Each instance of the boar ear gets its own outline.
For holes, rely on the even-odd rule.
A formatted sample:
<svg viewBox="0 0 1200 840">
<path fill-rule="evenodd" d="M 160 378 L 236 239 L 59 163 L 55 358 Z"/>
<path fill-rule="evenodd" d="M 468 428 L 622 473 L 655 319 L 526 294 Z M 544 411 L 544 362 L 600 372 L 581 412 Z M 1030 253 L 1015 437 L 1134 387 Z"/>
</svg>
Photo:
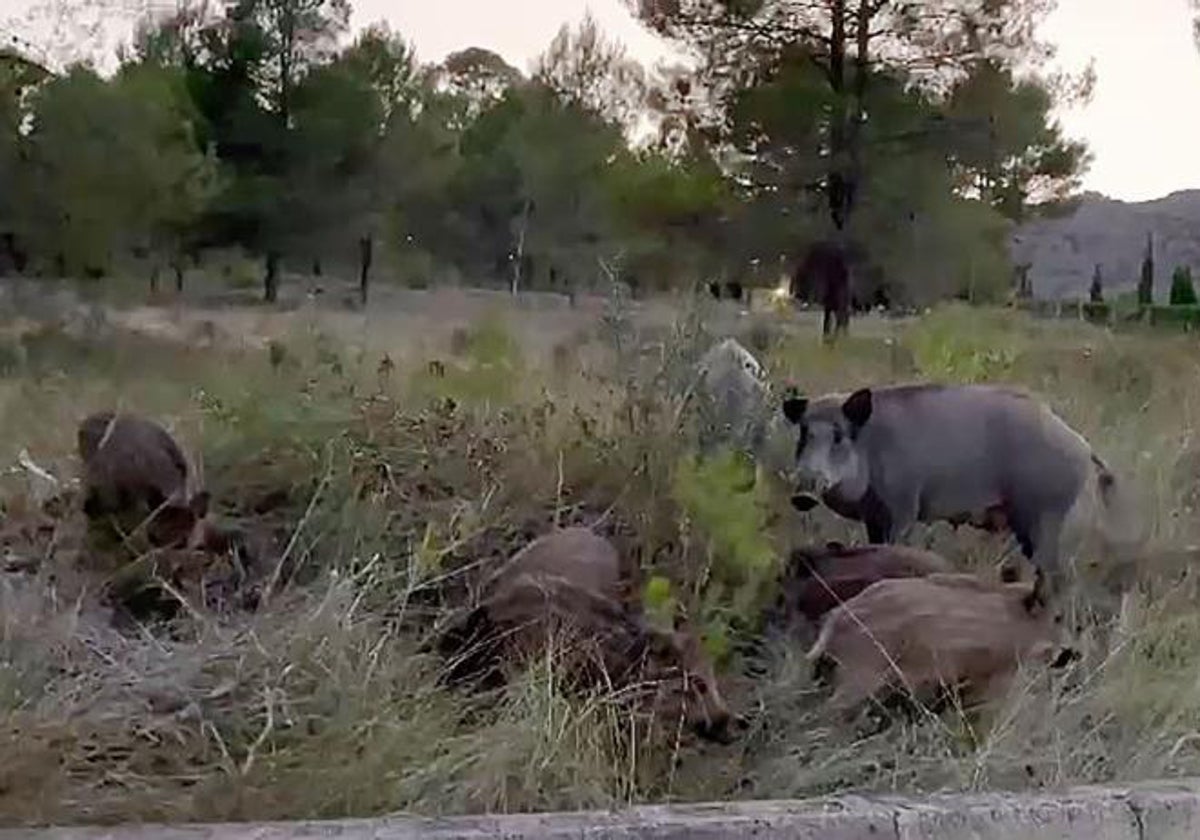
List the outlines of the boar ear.
<svg viewBox="0 0 1200 840">
<path fill-rule="evenodd" d="M 858 427 L 865 425 L 872 413 L 872 394 L 870 388 L 864 388 L 856 391 L 849 396 L 842 407 L 843 414 L 852 425 Z"/>
<path fill-rule="evenodd" d="M 797 425 L 802 422 L 807 406 L 807 399 L 796 395 L 789 395 L 783 402 L 782 407 L 785 418 L 791 423 Z"/>
</svg>

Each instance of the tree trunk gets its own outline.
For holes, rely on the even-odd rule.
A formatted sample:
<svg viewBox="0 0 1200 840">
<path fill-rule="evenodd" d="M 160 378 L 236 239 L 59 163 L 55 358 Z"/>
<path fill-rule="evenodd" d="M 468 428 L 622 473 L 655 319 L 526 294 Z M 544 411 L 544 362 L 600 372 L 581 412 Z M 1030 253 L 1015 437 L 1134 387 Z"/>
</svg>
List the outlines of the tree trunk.
<svg viewBox="0 0 1200 840">
<path fill-rule="evenodd" d="M 866 0 L 860 0 L 856 22 L 856 48 L 854 90 L 848 115 L 849 123 L 847 134 L 848 164 L 847 188 L 845 198 L 844 218 L 848 220 L 853 210 L 862 177 L 862 127 L 865 110 L 865 101 L 870 70 L 870 27 L 874 6 Z"/>
<path fill-rule="evenodd" d="M 359 241 L 360 251 L 360 276 L 359 280 L 360 290 L 360 303 L 365 306 L 368 300 L 369 284 L 369 274 L 372 261 L 373 238 L 371 234 L 361 236 Z"/>
<path fill-rule="evenodd" d="M 157 294 L 159 286 L 160 267 L 156 259 L 152 267 L 149 281 L 150 287 L 150 293 L 153 295 Z"/>
<path fill-rule="evenodd" d="M 275 303 L 277 300 L 278 288 L 278 274 L 279 254 L 274 249 L 267 252 L 266 261 L 266 270 L 264 278 L 264 300 L 268 303 Z"/>
<path fill-rule="evenodd" d="M 9 265 L 19 275 L 24 273 L 27 262 L 25 254 L 17 244 L 16 235 L 11 232 L 5 232 L 0 240 L 4 244 L 0 256 L 5 259 L 0 260 L 0 266 L 4 266 L 0 270 L 0 274 L 7 272 Z"/>
<path fill-rule="evenodd" d="M 319 258 L 314 258 L 312 262 L 312 272 L 315 277 L 321 277 L 323 273 L 322 270 L 322 266 L 321 262 Z"/>
<path fill-rule="evenodd" d="M 184 268 L 182 260 L 182 256 L 174 261 L 173 266 L 175 277 L 176 293 L 182 293 L 184 288 Z"/>
<path fill-rule="evenodd" d="M 512 295 L 517 295 L 519 290 L 522 277 L 522 269 L 524 258 L 524 246 L 531 208 L 531 201 L 527 199 L 523 207 L 521 226 L 519 231 L 516 256 L 510 290 Z"/>
<path fill-rule="evenodd" d="M 831 31 L 829 43 L 829 80 L 833 96 L 834 104 L 830 128 L 829 169 L 827 176 L 827 202 L 831 220 L 836 230 L 841 231 L 845 224 L 846 198 L 845 157 L 847 150 L 847 114 L 845 68 L 847 38 L 846 25 L 846 0 L 831 0 L 830 6 L 831 22 Z"/>
</svg>

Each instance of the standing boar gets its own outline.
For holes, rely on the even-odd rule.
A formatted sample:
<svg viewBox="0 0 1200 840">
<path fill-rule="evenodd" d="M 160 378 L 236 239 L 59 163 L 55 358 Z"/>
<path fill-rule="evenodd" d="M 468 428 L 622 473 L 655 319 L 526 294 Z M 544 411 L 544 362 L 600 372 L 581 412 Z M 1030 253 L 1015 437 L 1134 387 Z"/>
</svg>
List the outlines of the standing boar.
<svg viewBox="0 0 1200 840">
<path fill-rule="evenodd" d="M 188 484 L 189 468 L 181 449 L 168 432 L 152 420 L 136 415 L 106 411 L 89 415 L 80 425 L 77 437 L 78 451 L 83 463 L 84 511 L 91 520 L 111 516 L 127 535 L 143 525 L 148 541 L 155 546 L 179 546 L 199 537 L 202 530 L 197 527 L 207 514 L 209 497 L 205 491 L 189 495 Z"/>
<path fill-rule="evenodd" d="M 843 516 L 864 522 L 870 543 L 901 542 L 915 522 L 944 521 L 1010 531 L 1036 568 L 1035 599 L 1053 595 L 1060 589 L 1060 553 L 1065 531 L 1075 531 L 1099 513 L 1099 533 L 1107 547 L 1123 554 L 1132 550 L 1132 511 L 1123 503 L 1113 474 L 1085 440 L 1042 403 L 1015 389 L 980 385 L 949 386 L 932 384 L 860 389 L 848 396 L 828 395 L 810 401 L 792 395 L 783 402 L 783 415 L 799 430 L 795 467 L 801 491 L 814 490 L 828 507 Z M 808 510 L 818 502 L 802 491 L 792 499 L 797 510 Z"/>
<path fill-rule="evenodd" d="M 885 689 L 898 690 L 913 699 L 930 704 L 945 689 L 960 689 L 965 708 L 1004 696 L 1022 662 L 1062 666 L 1072 655 L 1058 645 L 1055 625 L 1044 611 L 1027 607 L 1029 585 L 992 583 L 968 574 L 935 574 L 924 577 L 896 578 L 878 581 L 827 614 L 818 638 L 806 657 L 819 670 L 830 674 L 835 688 L 831 703 L 846 712 L 869 698 L 879 698 Z"/>
<path fill-rule="evenodd" d="M 700 736 L 725 743 L 732 739 L 730 711 L 721 695 L 711 663 L 695 636 L 683 628 L 664 633 L 650 626 L 639 610 L 625 605 L 615 596 L 620 587 L 616 550 L 607 541 L 579 527 L 555 531 L 532 542 L 487 580 L 480 605 L 438 639 L 440 652 L 452 661 L 445 677 L 452 684 L 475 680 L 494 686 L 503 682 L 510 665 L 520 666 L 553 650 L 569 684 L 579 688 L 606 686 L 622 690 L 623 696 L 636 696 L 664 720 L 684 720 Z"/>
<path fill-rule="evenodd" d="M 835 542 L 822 547 L 807 547 L 793 550 L 784 571 L 781 584 L 784 617 L 789 617 L 798 613 L 810 622 L 817 622 L 830 610 L 854 597 L 872 584 L 884 579 L 918 577 L 952 571 L 947 561 L 933 552 L 911 547 L 892 545 L 873 545 L 846 547 Z"/>
<path fill-rule="evenodd" d="M 823 335 L 827 337 L 845 332 L 848 328 L 852 296 L 848 258 L 844 247 L 835 241 L 818 241 L 811 246 L 803 261 L 796 269 L 791 280 L 790 291 L 793 297 L 807 300 L 818 299 L 824 308 L 823 325 Z"/>
</svg>

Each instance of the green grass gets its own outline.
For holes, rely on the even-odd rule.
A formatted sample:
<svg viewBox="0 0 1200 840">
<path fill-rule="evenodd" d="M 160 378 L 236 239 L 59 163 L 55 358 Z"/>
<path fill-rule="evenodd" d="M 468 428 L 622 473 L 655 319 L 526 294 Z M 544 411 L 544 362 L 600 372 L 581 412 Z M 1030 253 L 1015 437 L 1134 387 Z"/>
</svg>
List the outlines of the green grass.
<svg viewBox="0 0 1200 840">
<path fill-rule="evenodd" d="M 256 612 L 211 608 L 182 583 L 174 592 L 187 603 L 174 617 L 125 635 L 113 629 L 99 599 L 106 573 L 94 570 L 75 515 L 63 518 L 53 542 L 16 533 L 30 506 L 20 473 L 0 476 L 9 555 L 37 555 L 35 571 L 0 575 L 1 823 L 264 819 L 609 807 L 632 802 L 811 795 L 832 792 L 1042 787 L 1200 772 L 1200 616 L 1187 547 L 1199 544 L 1200 358 L 1187 335 L 1037 320 L 1019 313 L 949 306 L 912 323 L 857 319 L 844 343 L 822 346 L 815 320 L 755 319 L 753 328 L 771 374 L 813 393 L 900 380 L 1005 381 L 1034 389 L 1089 439 L 1138 495 L 1151 530 L 1132 642 L 1061 677 L 1035 677 L 993 716 L 991 729 L 972 731 L 952 713 L 867 734 L 830 716 L 809 678 L 800 647 L 771 644 L 750 678 L 740 639 L 755 633 L 775 562 L 789 543 L 824 539 L 861 540 L 861 529 L 823 511 L 801 518 L 746 484 L 751 472 L 735 458 L 695 462 L 667 383 L 680 382 L 688 355 L 721 330 L 683 315 L 665 350 L 638 354 L 636 348 L 663 335 L 626 316 L 547 345 L 513 308 L 477 320 L 448 343 L 398 350 L 382 335 L 362 335 L 352 345 L 311 325 L 274 336 L 286 358 L 259 347 L 200 350 L 99 324 L 5 339 L 0 382 L 0 459 L 12 465 L 21 449 L 65 480 L 75 476 L 74 427 L 87 411 L 118 404 L 166 421 L 198 460 L 221 514 L 265 526 L 288 553 L 266 605 Z M 541 663 L 492 703 L 472 702 L 436 686 L 437 663 L 421 646 L 449 604 L 463 597 L 471 570 L 501 559 L 553 523 L 592 522 L 606 511 L 641 579 L 640 591 L 655 622 L 696 618 L 720 664 L 725 694 L 754 721 L 743 740 L 724 748 L 681 741 L 604 696 L 567 698 L 552 661 Z M 963 567 L 990 566 L 1008 549 L 1001 539 L 937 525 L 916 535 Z M 390 377 L 375 373 L 384 346 L 397 366 Z M 445 377 L 428 373 L 434 357 L 445 363 Z"/>
</svg>

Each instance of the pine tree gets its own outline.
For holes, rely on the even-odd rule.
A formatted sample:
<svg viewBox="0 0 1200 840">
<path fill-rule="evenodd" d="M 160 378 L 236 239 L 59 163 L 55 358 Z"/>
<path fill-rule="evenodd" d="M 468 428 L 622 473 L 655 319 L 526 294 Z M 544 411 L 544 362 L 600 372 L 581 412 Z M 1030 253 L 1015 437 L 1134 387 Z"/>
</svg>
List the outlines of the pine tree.
<svg viewBox="0 0 1200 840">
<path fill-rule="evenodd" d="M 1152 234 L 1148 234 L 1145 253 L 1141 267 L 1141 274 L 1137 289 L 1138 300 L 1139 304 L 1148 306 L 1153 304 L 1153 279 L 1154 275 L 1153 244 Z"/>
<path fill-rule="evenodd" d="M 1102 272 L 1100 264 L 1096 264 L 1089 293 L 1089 301 L 1094 304 L 1103 303 Z"/>
</svg>

